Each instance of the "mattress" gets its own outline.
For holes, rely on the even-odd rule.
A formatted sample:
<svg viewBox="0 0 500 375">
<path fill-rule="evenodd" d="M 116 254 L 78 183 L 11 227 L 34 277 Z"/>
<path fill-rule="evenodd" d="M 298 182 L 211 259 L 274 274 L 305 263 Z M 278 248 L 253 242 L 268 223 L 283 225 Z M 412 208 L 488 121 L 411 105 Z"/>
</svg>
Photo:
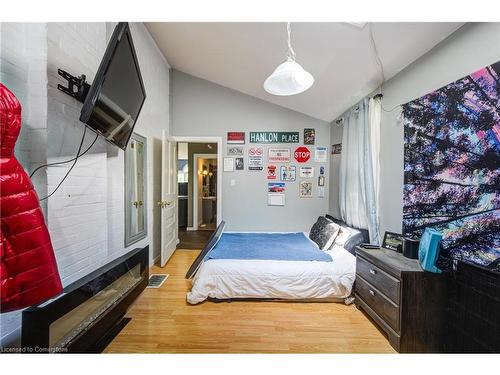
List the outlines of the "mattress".
<svg viewBox="0 0 500 375">
<path fill-rule="evenodd" d="M 259 260 L 211 259 L 203 262 L 192 281 L 192 289 L 187 295 L 187 302 L 191 304 L 197 304 L 208 298 L 221 299 L 255 298 L 260 299 L 303 300 L 341 299 L 350 296 L 355 277 L 356 261 L 353 255 L 340 246 L 335 246 L 330 250 L 324 252 L 332 258 L 332 262 L 310 261 Z"/>
</svg>

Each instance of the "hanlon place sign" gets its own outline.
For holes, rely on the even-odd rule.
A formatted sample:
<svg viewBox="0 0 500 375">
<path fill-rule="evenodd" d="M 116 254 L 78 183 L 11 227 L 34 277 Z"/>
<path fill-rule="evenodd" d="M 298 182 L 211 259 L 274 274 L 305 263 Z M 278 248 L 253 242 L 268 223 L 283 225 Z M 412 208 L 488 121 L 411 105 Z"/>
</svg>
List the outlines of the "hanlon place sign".
<svg viewBox="0 0 500 375">
<path fill-rule="evenodd" d="M 269 143 L 299 143 L 299 132 L 250 132 L 250 143 L 260 143 L 264 144 Z"/>
</svg>

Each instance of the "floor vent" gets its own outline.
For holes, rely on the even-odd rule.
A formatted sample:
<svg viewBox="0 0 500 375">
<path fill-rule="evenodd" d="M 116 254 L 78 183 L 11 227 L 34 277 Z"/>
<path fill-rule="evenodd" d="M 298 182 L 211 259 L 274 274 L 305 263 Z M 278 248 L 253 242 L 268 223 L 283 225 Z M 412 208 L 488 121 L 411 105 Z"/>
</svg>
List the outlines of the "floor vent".
<svg viewBox="0 0 500 375">
<path fill-rule="evenodd" d="M 169 276 L 168 274 L 151 274 L 148 282 L 147 288 L 160 288 Z"/>
</svg>

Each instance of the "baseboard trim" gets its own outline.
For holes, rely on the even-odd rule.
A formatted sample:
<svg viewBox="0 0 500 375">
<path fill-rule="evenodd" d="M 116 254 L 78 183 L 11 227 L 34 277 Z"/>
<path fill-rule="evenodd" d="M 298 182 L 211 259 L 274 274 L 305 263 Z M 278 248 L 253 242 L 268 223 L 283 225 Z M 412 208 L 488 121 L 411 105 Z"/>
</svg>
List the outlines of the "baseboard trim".
<svg viewBox="0 0 500 375">
<path fill-rule="evenodd" d="M 194 227 L 187 227 L 186 230 L 189 231 L 195 231 L 198 229 Z"/>
</svg>

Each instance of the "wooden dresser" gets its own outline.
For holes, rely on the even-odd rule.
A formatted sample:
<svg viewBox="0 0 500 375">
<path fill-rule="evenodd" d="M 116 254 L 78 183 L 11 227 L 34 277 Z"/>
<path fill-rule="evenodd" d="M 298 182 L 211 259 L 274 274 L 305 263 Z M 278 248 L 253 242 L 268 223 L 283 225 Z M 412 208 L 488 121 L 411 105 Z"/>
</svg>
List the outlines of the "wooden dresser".
<svg viewBox="0 0 500 375">
<path fill-rule="evenodd" d="M 387 334 L 390 344 L 399 352 L 409 353 L 442 352 L 443 348 L 444 320 L 446 297 L 446 282 L 444 276 L 422 271 L 417 260 L 410 259 L 397 252 L 385 249 L 372 250 L 356 247 L 356 269 L 355 296 L 356 306 L 366 312 Z"/>
</svg>

